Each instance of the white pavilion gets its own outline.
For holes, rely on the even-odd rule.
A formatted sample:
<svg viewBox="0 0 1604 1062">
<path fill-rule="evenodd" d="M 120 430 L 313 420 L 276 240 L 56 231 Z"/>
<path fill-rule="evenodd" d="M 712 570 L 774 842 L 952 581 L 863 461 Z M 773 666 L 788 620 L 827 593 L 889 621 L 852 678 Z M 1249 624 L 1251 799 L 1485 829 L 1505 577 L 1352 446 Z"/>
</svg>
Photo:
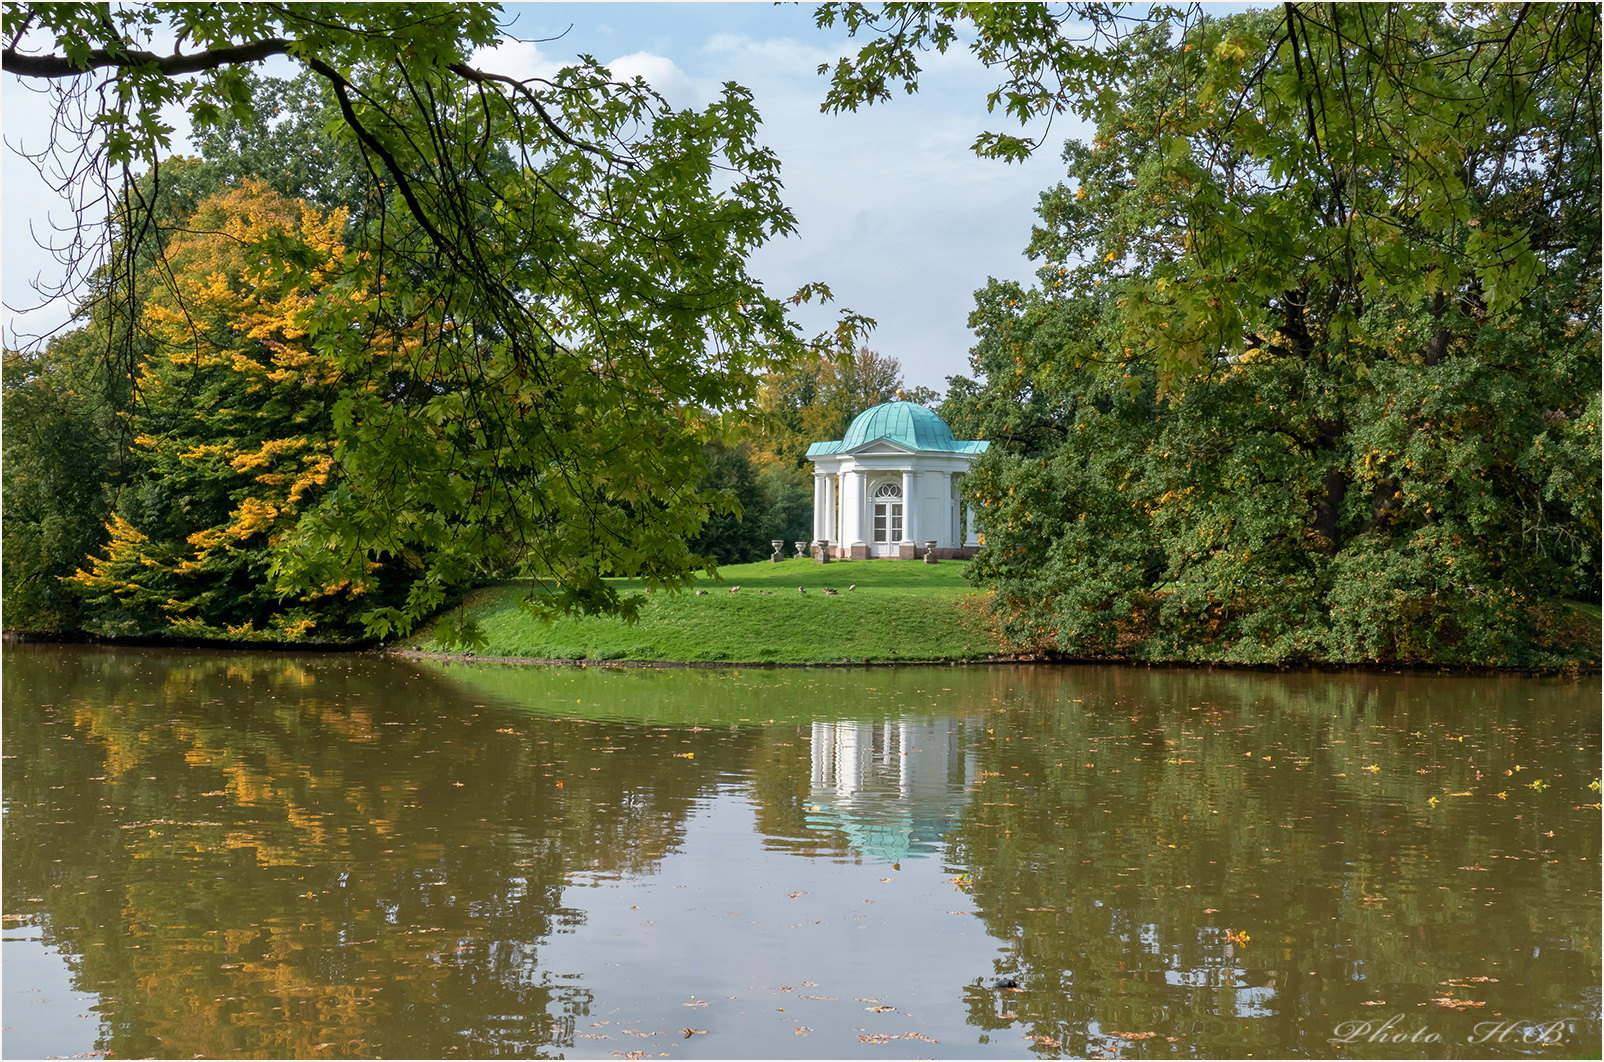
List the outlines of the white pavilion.
<svg viewBox="0 0 1604 1062">
<path fill-rule="evenodd" d="M 980 548 L 972 513 L 962 510 L 959 500 L 960 483 L 974 458 L 988 449 L 989 441 L 959 441 L 939 415 L 920 405 L 900 400 L 871 407 L 853 420 L 842 440 L 813 443 L 806 452 L 815 469 L 814 541 L 827 543 L 829 558 L 953 559 L 971 557 Z"/>
</svg>

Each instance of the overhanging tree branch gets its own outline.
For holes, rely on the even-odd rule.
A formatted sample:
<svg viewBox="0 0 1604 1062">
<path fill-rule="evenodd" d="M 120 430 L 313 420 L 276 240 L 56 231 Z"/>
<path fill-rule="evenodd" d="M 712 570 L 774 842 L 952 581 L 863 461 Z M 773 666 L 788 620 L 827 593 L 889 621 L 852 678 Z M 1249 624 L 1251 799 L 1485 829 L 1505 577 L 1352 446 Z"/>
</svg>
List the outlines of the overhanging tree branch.
<svg viewBox="0 0 1604 1062">
<path fill-rule="evenodd" d="M 58 55 L 27 55 L 9 47 L 0 52 L 0 69 L 19 76 L 51 79 L 77 76 L 96 69 L 147 69 L 168 78 L 204 72 L 230 65 L 256 63 L 272 56 L 291 54 L 292 42 L 281 38 L 271 38 L 233 47 L 214 49 L 190 55 L 177 54 L 162 56 L 148 51 L 122 48 L 91 50 L 80 62 Z"/>
</svg>

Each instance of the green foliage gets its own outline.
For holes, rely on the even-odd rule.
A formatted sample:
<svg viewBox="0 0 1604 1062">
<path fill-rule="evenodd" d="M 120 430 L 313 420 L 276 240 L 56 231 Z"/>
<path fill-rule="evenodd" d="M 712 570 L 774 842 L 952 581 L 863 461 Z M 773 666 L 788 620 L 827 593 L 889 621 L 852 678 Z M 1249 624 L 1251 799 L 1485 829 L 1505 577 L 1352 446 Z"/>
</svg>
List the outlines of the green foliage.
<svg viewBox="0 0 1604 1062">
<path fill-rule="evenodd" d="M 813 479 L 806 469 L 770 464 L 760 470 L 759 477 L 768 505 L 768 540 L 779 539 L 791 544 L 799 540 L 811 540 L 814 531 L 813 524 L 815 496 Z"/>
<path fill-rule="evenodd" d="M 894 400 L 903 386 L 901 363 L 862 346 L 848 355 L 822 351 L 769 374 L 762 385 L 759 401 L 758 437 L 759 459 L 763 465 L 800 469 L 806 465 L 805 451 L 814 442 L 841 439 L 854 418 L 869 407 Z"/>
<path fill-rule="evenodd" d="M 116 449 L 120 437 L 97 360 L 83 355 L 88 333 L 79 330 L 56 339 L 40 355 L 6 352 L 4 361 L 2 456 L 0 460 L 3 543 L 0 547 L 4 592 L 3 611 L 7 630 L 62 633 L 78 630 L 82 618 L 79 598 L 61 583 L 104 541 L 110 491 L 120 477 Z"/>
<path fill-rule="evenodd" d="M 770 555 L 771 529 L 766 518 L 770 505 L 770 500 L 747 455 L 742 448 L 715 442 L 705 448 L 707 468 L 701 481 L 701 490 L 725 492 L 737 505 L 729 511 L 711 515 L 691 542 L 690 547 L 694 552 L 712 558 L 719 566 L 757 561 Z"/>
<path fill-rule="evenodd" d="M 1356 134 L 1307 126 L 1290 103 L 1315 85 L 1332 109 L 1358 107 L 1359 77 L 1379 59 L 1345 37 L 1309 39 L 1303 10 L 1194 22 L 1179 41 L 1160 28 L 1132 31 L 1109 60 L 1128 72 L 1097 99 L 1095 139 L 1066 147 L 1070 181 L 1045 194 L 1031 252 L 1044 261 L 1035 290 L 993 283 L 977 305 L 975 364 L 985 383 L 957 379 L 947 401 L 954 424 L 995 442 L 968 481 L 988 543 L 974 576 L 996 586 L 1004 636 L 1047 652 L 1254 663 L 1364 660 L 1497 665 L 1563 663 L 1569 652 L 1546 626 L 1564 596 L 1596 597 L 1599 577 L 1598 143 L 1568 92 L 1593 80 L 1598 56 L 1570 51 L 1577 13 L 1552 11 L 1531 25 L 1481 8 L 1468 23 L 1420 8 L 1406 13 L 1417 39 L 1407 72 L 1424 78 L 1454 54 L 1488 62 L 1481 88 L 1454 88 L 1455 105 L 1484 115 L 1469 146 L 1441 142 L 1433 114 L 1411 114 L 1391 83 Z M 1518 76 L 1472 47 L 1501 24 L 1521 49 L 1548 39 L 1563 58 Z M 1418 157 L 1390 161 L 1406 117 L 1419 128 Z M 1454 179 L 1429 191 L 1420 185 L 1448 168 Z M 1489 85 L 1521 96 L 1507 110 Z"/>
<path fill-rule="evenodd" d="M 587 56 L 551 79 L 515 80 L 469 66 L 470 54 L 500 39 L 495 5 L 129 5 L 113 8 L 17 4 L 5 7 L 6 71 L 61 82 L 58 109 L 84 119 L 63 124 L 55 151 L 98 172 L 103 188 L 139 189 L 132 169 L 155 166 L 169 145 L 160 107 L 186 106 L 208 152 L 239 157 L 217 167 L 221 176 L 274 167 L 276 145 L 316 118 L 309 112 L 276 131 L 269 111 L 284 105 L 330 115 L 323 135 L 338 142 L 329 201 L 353 198 L 367 175 L 362 213 L 337 269 L 321 282 L 293 234 L 263 234 L 250 248 L 281 295 L 309 294 L 291 322 L 340 381 L 327 407 L 333 441 L 328 488 L 277 535 L 265 576 L 277 594 L 299 599 L 362 583 L 374 566 L 400 562 L 409 572 L 404 597 L 363 614 L 368 631 L 380 636 L 408 629 L 486 567 L 505 564 L 557 591 L 539 598 L 540 607 L 579 612 L 631 612 L 604 576 L 633 575 L 661 587 L 688 585 L 699 560 L 687 546 L 711 512 L 727 511 L 731 500 L 699 489 L 705 445 L 721 436 L 721 417 L 753 405 L 763 376 L 803 352 L 781 302 L 746 273 L 746 256 L 795 224 L 780 199 L 778 160 L 756 141 L 758 118 L 749 93 L 732 84 L 704 111 L 674 111 L 640 80 L 623 85 Z M 121 241 L 103 297 L 137 309 L 143 260 L 163 247 L 162 216 L 146 195 L 113 196 Z M 248 81 L 250 65 L 279 54 L 316 78 L 317 87 Z M 183 42 L 184 52 L 161 57 L 143 48 L 164 32 Z M 132 376 L 140 355 L 126 344 L 106 350 Z M 294 183 L 316 171 L 299 163 L 266 176 Z M 864 321 L 849 317 L 831 343 L 849 343 Z M 813 285 L 793 298 L 827 294 Z"/>
<path fill-rule="evenodd" d="M 340 119 L 338 103 L 331 89 L 305 70 L 291 78 L 275 78 L 245 72 L 240 80 L 251 101 L 251 110 L 244 119 L 224 111 L 215 123 L 199 130 L 195 138 L 202 160 L 194 179 L 209 192 L 230 187 L 247 178 L 259 180 L 290 199 L 302 199 L 325 213 L 343 209 L 354 225 L 362 225 L 378 189 L 353 141 L 338 134 Z"/>
<path fill-rule="evenodd" d="M 300 515 L 326 494 L 333 470 L 331 408 L 341 391 L 339 370 L 318 352 L 296 319 L 340 269 L 344 212 L 324 216 L 251 180 L 236 190 L 207 198 L 164 252 L 166 267 L 145 305 L 141 328 L 155 345 L 135 380 L 141 399 L 129 421 L 137 470 L 121 490 L 105 552 L 71 577 L 89 606 L 84 628 L 105 635 L 180 635 L 250 639 L 349 638 L 361 632 L 355 616 L 379 599 L 380 566 L 374 565 L 360 580 L 325 586 L 288 601 L 269 576 L 278 543 L 292 532 Z M 285 295 L 271 281 L 274 267 L 250 253 L 264 237 L 273 239 L 310 264 L 308 289 Z M 383 357 L 383 340 L 374 344 L 373 356 Z M 360 314 L 360 304 L 339 307 Z"/>
</svg>

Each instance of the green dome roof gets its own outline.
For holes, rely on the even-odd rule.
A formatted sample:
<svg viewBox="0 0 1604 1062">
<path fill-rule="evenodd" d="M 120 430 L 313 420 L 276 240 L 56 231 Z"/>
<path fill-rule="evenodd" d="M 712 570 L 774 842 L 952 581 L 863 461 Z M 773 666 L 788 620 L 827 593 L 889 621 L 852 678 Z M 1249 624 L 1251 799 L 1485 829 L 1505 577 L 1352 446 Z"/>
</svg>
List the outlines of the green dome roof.
<svg viewBox="0 0 1604 1062">
<path fill-rule="evenodd" d="M 939 415 L 917 403 L 896 401 L 873 406 L 860 414 L 852 421 L 842 441 L 813 443 L 808 452 L 810 456 L 846 452 L 877 440 L 884 439 L 916 451 L 964 452 L 969 453 L 984 451 L 986 442 L 959 441 Z"/>
</svg>

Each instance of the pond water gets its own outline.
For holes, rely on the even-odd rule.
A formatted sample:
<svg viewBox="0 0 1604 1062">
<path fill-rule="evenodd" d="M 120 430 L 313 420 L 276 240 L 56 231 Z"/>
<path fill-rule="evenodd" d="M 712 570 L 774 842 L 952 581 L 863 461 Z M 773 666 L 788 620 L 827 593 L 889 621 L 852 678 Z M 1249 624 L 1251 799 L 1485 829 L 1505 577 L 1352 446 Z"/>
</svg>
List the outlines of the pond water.
<svg viewBox="0 0 1604 1062">
<path fill-rule="evenodd" d="M 4 657 L 4 1055 L 211 1057 L 913 1058 L 1599 1057 L 1600 1031 L 1600 680 L 1358 673 L 1272 674 L 1126 668 L 991 667 L 828 670 L 633 670 L 456 665 L 365 655 L 285 656 L 8 645 Z"/>
</svg>

